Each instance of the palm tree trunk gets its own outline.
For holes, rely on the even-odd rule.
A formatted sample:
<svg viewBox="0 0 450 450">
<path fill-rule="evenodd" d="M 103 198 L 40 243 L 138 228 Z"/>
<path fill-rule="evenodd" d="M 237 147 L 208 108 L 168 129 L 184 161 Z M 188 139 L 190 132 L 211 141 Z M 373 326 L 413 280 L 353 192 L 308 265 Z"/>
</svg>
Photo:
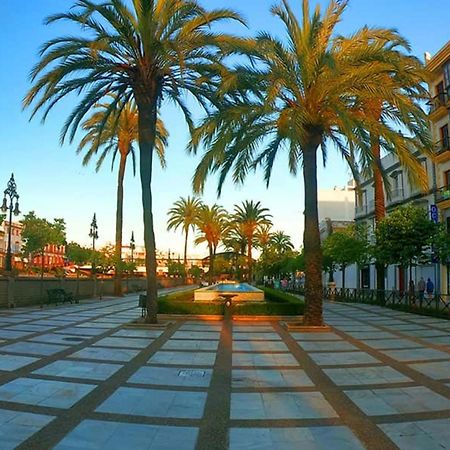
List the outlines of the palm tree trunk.
<svg viewBox="0 0 450 450">
<path fill-rule="evenodd" d="M 158 89 L 155 82 L 155 86 L 152 86 L 154 92 L 147 92 L 143 89 L 135 96 L 138 108 L 139 116 L 138 122 L 139 126 L 140 172 L 142 195 L 143 212 L 144 230 L 144 242 L 146 253 L 145 259 L 147 288 L 146 321 L 149 323 L 157 323 L 157 280 L 156 273 L 157 269 L 155 236 L 154 231 L 154 223 L 152 209 L 152 193 L 151 188 L 153 151 L 156 132 Z"/>
<path fill-rule="evenodd" d="M 318 221 L 317 168 L 317 151 L 318 145 L 314 144 L 314 140 L 310 145 L 305 147 L 303 154 L 303 167 L 305 203 L 304 218 L 305 227 L 304 232 L 305 274 L 305 304 L 304 324 L 311 326 L 319 326 L 323 325 L 323 312 L 322 265 L 322 254 L 320 242 L 320 237 Z"/>
<path fill-rule="evenodd" d="M 214 254 L 212 246 L 210 246 L 209 251 L 209 264 L 208 281 L 210 285 L 212 284 L 213 280 L 214 262 Z"/>
<path fill-rule="evenodd" d="M 385 209 L 384 188 L 382 176 L 380 168 L 381 160 L 380 147 L 379 138 L 373 138 L 371 149 L 374 160 L 373 166 L 374 188 L 375 214 L 375 224 L 377 227 L 379 223 L 385 216 Z M 382 291 L 385 289 L 385 267 L 383 263 L 377 261 L 375 265 L 376 269 L 376 286 L 377 290 Z"/>
<path fill-rule="evenodd" d="M 184 252 L 184 265 L 186 268 L 187 264 L 187 252 L 188 238 L 189 228 L 187 228 L 185 232 Z"/>
<path fill-rule="evenodd" d="M 249 238 L 248 241 L 248 258 L 247 262 L 248 266 L 248 280 L 251 284 L 252 280 L 252 261 L 253 263 L 252 256 L 252 238 Z"/>
<path fill-rule="evenodd" d="M 116 216 L 115 250 L 115 260 L 116 266 L 115 270 L 114 293 L 117 296 L 122 296 L 122 238 L 123 216 L 123 186 L 126 164 L 127 154 L 120 152 L 120 161 L 118 175 L 117 195 Z"/>
</svg>

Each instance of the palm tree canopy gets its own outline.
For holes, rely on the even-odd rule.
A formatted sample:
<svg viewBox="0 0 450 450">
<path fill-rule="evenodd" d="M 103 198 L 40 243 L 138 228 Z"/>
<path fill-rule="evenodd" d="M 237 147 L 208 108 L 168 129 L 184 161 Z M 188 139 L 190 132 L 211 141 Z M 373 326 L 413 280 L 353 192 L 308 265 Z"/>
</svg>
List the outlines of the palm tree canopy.
<svg viewBox="0 0 450 450">
<path fill-rule="evenodd" d="M 240 222 L 231 221 L 228 226 L 227 231 L 223 239 L 223 243 L 226 249 L 239 254 L 244 255 L 247 244 L 247 239 L 243 231 L 243 226 Z"/>
<path fill-rule="evenodd" d="M 162 99 L 172 101 L 180 108 L 190 129 L 194 126 L 184 98 L 191 96 L 206 108 L 213 99 L 210 88 L 226 73 L 222 60 L 223 56 L 250 45 L 250 41 L 214 31 L 214 24 L 226 20 L 243 22 L 240 16 L 232 10 L 222 9 L 207 11 L 194 0 L 133 0 L 130 8 L 124 0 L 111 0 L 97 4 L 90 0 L 78 0 L 69 12 L 56 14 L 47 18 L 46 23 L 69 22 L 84 31 L 82 36 L 67 35 L 51 39 L 40 48 L 40 60 L 31 72 L 32 87 L 24 100 L 24 107 L 32 106 L 32 117 L 41 110 L 43 121 L 55 105 L 67 95 L 76 94 L 82 98 L 67 119 L 62 129 L 61 140 L 72 139 L 86 114 L 107 96 L 115 95 L 104 112 L 104 125 L 112 113 L 120 107 L 125 107 L 133 97 L 138 107 L 147 104 L 154 104 L 158 107 Z"/>
<path fill-rule="evenodd" d="M 255 236 L 257 244 L 257 246 L 263 250 L 268 246 L 272 238 L 273 234 L 272 229 L 272 225 L 266 224 L 268 225 L 261 225 L 257 228 Z"/>
<path fill-rule="evenodd" d="M 271 225 L 269 210 L 261 206 L 261 202 L 245 201 L 240 205 L 235 205 L 235 211 L 233 217 L 234 220 L 241 225 L 243 235 L 248 239 L 252 239 L 258 227 L 262 225 Z"/>
<path fill-rule="evenodd" d="M 294 246 L 292 243 L 290 236 L 286 235 L 283 231 L 277 231 L 272 234 L 270 241 L 270 245 L 278 254 L 282 254 L 293 250 Z"/>
<path fill-rule="evenodd" d="M 200 208 L 196 224 L 199 233 L 195 241 L 196 245 L 206 242 L 211 252 L 215 253 L 216 250 L 220 242 L 226 233 L 228 225 L 228 213 L 224 208 L 216 204 L 212 206 L 204 205 Z"/>
<path fill-rule="evenodd" d="M 334 29 L 347 5 L 347 1 L 331 1 L 323 15 L 318 6 L 311 15 L 308 0 L 303 0 L 303 16 L 299 21 L 286 0 L 282 0 L 281 4 L 272 8 L 272 13 L 282 21 L 286 30 L 286 38 L 283 42 L 267 33 L 259 33 L 250 56 L 256 64 L 236 68 L 234 91 L 223 94 L 225 99 L 221 107 L 204 119 L 194 134 L 189 149 L 195 152 L 201 144 L 206 150 L 194 176 L 193 183 L 195 191 L 202 191 L 207 177 L 210 173 L 219 172 L 218 193 L 230 171 L 234 182 L 241 184 L 250 171 L 261 165 L 268 184 L 276 156 L 283 151 L 287 153 L 290 172 L 295 175 L 302 164 L 304 153 L 321 148 L 325 163 L 329 145 L 333 143 L 347 160 L 362 158 L 371 162 L 370 135 L 379 136 L 383 147 L 388 151 L 396 153 L 402 162 L 414 160 L 413 144 L 425 151 L 432 147 L 427 131 L 426 116 L 420 108 L 412 108 L 408 95 L 417 90 L 417 99 L 422 94 L 416 85 L 402 91 L 392 89 L 386 81 L 403 77 L 404 72 L 399 69 L 389 42 L 403 43 L 402 38 L 393 30 L 364 27 L 348 38 L 334 35 Z M 377 120 L 366 112 L 368 95 L 383 104 L 383 121 Z"/>
<path fill-rule="evenodd" d="M 168 212 L 169 217 L 167 225 L 167 230 L 182 228 L 185 234 L 191 226 L 193 230 L 198 220 L 199 212 L 202 206 L 202 203 L 200 199 L 196 197 L 192 197 L 188 196 L 187 198 L 181 198 L 175 202 L 173 207 Z"/>
<path fill-rule="evenodd" d="M 123 106 L 120 101 L 118 104 L 118 110 L 105 119 L 105 115 L 109 108 L 109 104 L 100 104 L 95 106 L 95 110 L 91 116 L 82 123 L 82 128 L 85 133 L 78 146 L 77 153 L 80 153 L 86 150 L 83 160 L 83 165 L 87 165 L 93 157 L 98 155 L 96 166 L 96 171 L 99 170 L 108 154 L 113 153 L 111 170 L 119 152 L 126 157 L 131 153 L 133 165 L 133 173 L 135 173 L 136 161 L 136 154 L 134 145 L 138 140 L 138 112 L 134 102 L 130 101 L 127 105 Z M 162 167 L 166 167 L 165 156 L 165 148 L 167 147 L 169 134 L 162 120 L 158 119 L 156 126 L 156 131 L 155 148 Z"/>
</svg>

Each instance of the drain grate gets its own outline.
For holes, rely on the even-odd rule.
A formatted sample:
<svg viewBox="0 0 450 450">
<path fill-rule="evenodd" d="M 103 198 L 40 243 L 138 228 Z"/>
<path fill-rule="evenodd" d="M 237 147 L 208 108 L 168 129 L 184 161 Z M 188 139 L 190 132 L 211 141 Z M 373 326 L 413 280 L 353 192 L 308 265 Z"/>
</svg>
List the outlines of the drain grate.
<svg viewBox="0 0 450 450">
<path fill-rule="evenodd" d="M 203 370 L 198 370 L 187 369 L 183 370 L 180 370 L 178 374 L 178 376 L 183 377 L 197 378 L 204 377 L 206 372 Z"/>
</svg>

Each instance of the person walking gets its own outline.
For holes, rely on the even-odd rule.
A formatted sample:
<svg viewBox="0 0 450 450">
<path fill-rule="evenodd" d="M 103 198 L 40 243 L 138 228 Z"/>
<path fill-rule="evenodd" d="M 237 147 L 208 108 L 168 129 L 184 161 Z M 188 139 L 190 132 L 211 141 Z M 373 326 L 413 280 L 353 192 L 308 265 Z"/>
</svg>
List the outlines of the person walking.
<svg viewBox="0 0 450 450">
<path fill-rule="evenodd" d="M 421 277 L 418 283 L 418 288 L 420 305 L 421 307 L 423 302 L 426 285 L 425 281 L 423 277 Z"/>
<path fill-rule="evenodd" d="M 432 298 L 434 290 L 434 285 L 430 278 L 427 279 L 426 288 L 427 296 L 430 298 Z"/>
</svg>

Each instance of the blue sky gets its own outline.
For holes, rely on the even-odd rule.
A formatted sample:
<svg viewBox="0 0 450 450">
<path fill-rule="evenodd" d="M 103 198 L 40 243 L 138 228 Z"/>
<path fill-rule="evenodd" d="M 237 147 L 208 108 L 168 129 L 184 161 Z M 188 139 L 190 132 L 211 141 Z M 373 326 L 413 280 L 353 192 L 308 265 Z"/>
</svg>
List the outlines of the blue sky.
<svg viewBox="0 0 450 450">
<path fill-rule="evenodd" d="M 21 101 L 30 85 L 28 78 L 29 71 L 36 62 L 38 49 L 46 40 L 67 33 L 63 26 L 43 26 L 43 20 L 47 15 L 67 9 L 73 4 L 72 0 L 45 0 L 21 2 L 2 0 L 2 26 L 0 30 L 0 53 L 3 64 L 0 73 L 0 84 L 3 88 L 0 98 L 1 161 L 0 166 L 0 190 L 4 189 L 11 173 L 15 174 L 21 199 L 21 211 L 35 210 L 37 214 L 48 218 L 61 217 L 66 219 L 68 239 L 88 244 L 89 226 L 93 213 L 97 213 L 99 226 L 100 244 L 113 241 L 114 235 L 116 180 L 116 170 L 111 171 L 108 161 L 98 174 L 93 167 L 82 167 L 80 157 L 75 154 L 76 144 L 59 146 L 59 135 L 61 127 L 73 104 L 69 101 L 62 103 L 49 117 L 44 126 L 38 118 L 29 123 L 29 112 L 21 110 Z M 410 42 L 415 55 L 421 58 L 426 50 L 433 54 L 448 41 L 448 0 L 352 0 L 338 29 L 343 34 L 349 33 L 364 25 L 380 26 L 397 28 Z M 217 201 L 231 211 L 234 204 L 247 199 L 259 200 L 272 211 L 275 227 L 291 235 L 296 246 L 300 245 L 302 238 L 303 185 L 301 177 L 293 178 L 287 172 L 285 161 L 281 157 L 275 166 L 270 187 L 266 190 L 260 173 L 251 176 L 241 188 L 227 183 L 220 199 L 216 200 L 216 184 L 214 178 L 208 183 L 203 199 L 210 203 Z M 166 231 L 166 212 L 173 202 L 191 192 L 191 178 L 198 159 L 186 154 L 187 131 L 181 124 L 181 115 L 169 105 L 163 105 L 162 116 L 171 134 L 167 157 L 168 168 L 163 171 L 156 165 L 153 181 L 155 229 L 158 249 L 182 253 L 183 243 L 181 234 Z M 249 30 L 232 26 L 233 31 L 246 34 L 265 29 L 277 34 L 282 32 L 280 25 L 270 14 L 269 9 L 274 2 L 270 0 L 203 0 L 202 4 L 210 8 L 226 6 L 240 11 L 248 21 Z M 125 183 L 124 242 L 128 241 L 133 229 L 138 244 L 142 244 L 142 219 L 139 180 L 128 170 Z M 319 174 L 319 187 L 323 188 L 344 185 L 350 174 L 338 154 L 330 154 L 326 170 L 321 168 Z M 300 12 L 301 0 L 291 0 L 291 5 Z M 191 244 L 191 253 L 203 254 L 207 251 L 203 248 L 193 249 Z"/>
</svg>

